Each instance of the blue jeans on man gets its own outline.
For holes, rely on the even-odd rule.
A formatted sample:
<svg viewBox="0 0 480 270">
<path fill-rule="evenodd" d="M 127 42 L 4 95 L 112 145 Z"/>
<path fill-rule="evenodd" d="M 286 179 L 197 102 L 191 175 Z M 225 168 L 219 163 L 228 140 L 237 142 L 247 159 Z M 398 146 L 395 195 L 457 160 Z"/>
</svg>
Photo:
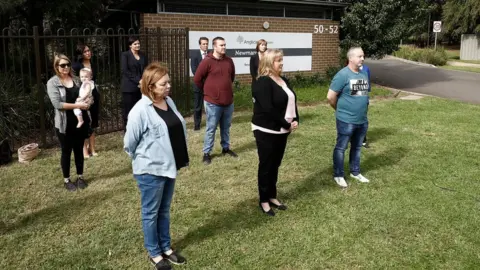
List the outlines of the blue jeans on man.
<svg viewBox="0 0 480 270">
<path fill-rule="evenodd" d="M 144 245 L 152 259 L 171 249 L 170 226 L 170 207 L 174 191 L 175 179 L 148 174 L 143 174 L 141 175 L 134 175 L 138 185 L 141 195 L 141 203 L 142 225 L 144 236 Z"/>
<path fill-rule="evenodd" d="M 368 122 L 361 124 L 352 124 L 343 122 L 337 119 L 336 121 L 337 133 L 337 140 L 333 155 L 334 177 L 344 177 L 344 154 L 349 142 L 351 143 L 350 149 L 349 162 L 350 171 L 354 176 L 360 174 L 360 157 L 362 145 L 365 136 L 368 128 Z"/>
<path fill-rule="evenodd" d="M 230 129 L 234 108 L 233 103 L 229 105 L 223 106 L 218 105 L 204 101 L 204 105 L 206 114 L 206 131 L 204 140 L 203 153 L 208 154 L 213 150 L 214 144 L 215 134 L 218 124 L 220 124 L 221 143 L 222 149 L 229 149 L 230 145 Z"/>
</svg>

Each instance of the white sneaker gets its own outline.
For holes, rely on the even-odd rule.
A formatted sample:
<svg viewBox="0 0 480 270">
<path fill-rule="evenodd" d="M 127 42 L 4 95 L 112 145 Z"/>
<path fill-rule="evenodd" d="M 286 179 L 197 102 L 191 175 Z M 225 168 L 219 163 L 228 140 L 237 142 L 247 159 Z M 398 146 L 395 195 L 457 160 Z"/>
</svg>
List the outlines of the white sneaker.
<svg viewBox="0 0 480 270">
<path fill-rule="evenodd" d="M 339 186 L 344 188 L 348 187 L 348 186 L 344 178 L 345 177 L 334 177 L 334 179 L 338 186 L 339 184 Z"/>
<path fill-rule="evenodd" d="M 359 174 L 356 176 L 352 174 L 350 174 L 351 177 L 356 179 L 360 182 L 364 183 L 368 183 L 369 181 L 368 179 L 363 176 L 364 175 Z"/>
</svg>

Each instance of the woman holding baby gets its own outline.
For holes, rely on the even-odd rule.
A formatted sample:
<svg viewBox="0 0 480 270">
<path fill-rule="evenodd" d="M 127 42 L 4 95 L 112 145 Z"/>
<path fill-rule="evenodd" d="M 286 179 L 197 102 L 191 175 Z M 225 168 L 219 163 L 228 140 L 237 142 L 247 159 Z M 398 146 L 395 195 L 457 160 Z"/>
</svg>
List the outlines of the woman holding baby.
<svg viewBox="0 0 480 270">
<path fill-rule="evenodd" d="M 53 67 L 56 75 L 49 79 L 47 83 L 47 91 L 51 102 L 55 110 L 55 130 L 60 142 L 61 150 L 61 164 L 64 180 L 64 187 L 70 191 L 74 191 L 78 188 L 82 189 L 87 186 L 83 176 L 84 164 L 83 147 L 85 138 L 88 138 L 90 126 L 90 118 L 88 115 L 89 104 L 83 101 L 77 101 L 80 92 L 81 82 L 78 77 L 74 77 L 72 69 L 72 63 L 68 57 L 62 54 L 55 54 Z M 77 176 L 77 180 L 75 183 L 71 181 L 70 174 L 70 161 L 72 150 L 74 154 Z M 78 115 L 74 114 L 74 109 L 80 109 L 84 123 L 80 125 Z"/>
</svg>

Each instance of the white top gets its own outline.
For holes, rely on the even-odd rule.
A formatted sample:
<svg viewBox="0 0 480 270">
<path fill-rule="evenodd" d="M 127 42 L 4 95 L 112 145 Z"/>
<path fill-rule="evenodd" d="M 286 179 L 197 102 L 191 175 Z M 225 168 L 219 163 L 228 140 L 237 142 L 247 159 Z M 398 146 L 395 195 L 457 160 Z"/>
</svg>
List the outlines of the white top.
<svg viewBox="0 0 480 270">
<path fill-rule="evenodd" d="M 93 94 L 92 93 L 93 88 L 95 88 L 94 82 L 90 80 L 91 81 L 88 81 L 82 82 L 82 84 L 79 90 L 79 98 L 84 98 Z M 88 91 L 85 86 L 87 85 L 85 84 L 90 84 L 90 90 Z"/>
<path fill-rule="evenodd" d="M 207 53 L 208 52 L 200 50 L 201 56 L 202 56 L 202 60 L 206 57 Z"/>
<path fill-rule="evenodd" d="M 285 85 L 285 84 L 281 86 L 283 90 L 284 90 L 288 97 L 287 107 L 286 110 L 284 119 L 289 123 L 292 123 L 294 118 L 296 117 L 295 102 L 295 96 L 291 90 Z M 277 131 L 265 128 L 255 125 L 252 122 L 252 131 L 257 130 L 267 133 L 274 134 L 285 134 L 290 132 L 289 130 L 285 129 L 282 127 L 280 131 Z"/>
</svg>

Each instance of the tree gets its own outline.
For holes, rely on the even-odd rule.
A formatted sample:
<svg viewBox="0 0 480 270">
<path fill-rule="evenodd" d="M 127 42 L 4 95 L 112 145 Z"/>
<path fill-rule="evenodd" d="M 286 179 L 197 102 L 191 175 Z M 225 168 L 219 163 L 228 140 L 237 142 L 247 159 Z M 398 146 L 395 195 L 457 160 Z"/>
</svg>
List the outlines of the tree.
<svg viewBox="0 0 480 270">
<path fill-rule="evenodd" d="M 480 34 L 480 0 L 448 0 L 443 7 L 443 27 L 446 33 L 457 39 L 463 34 Z"/>
<path fill-rule="evenodd" d="M 345 50 L 353 46 L 361 46 L 368 57 L 380 58 L 397 50 L 401 40 L 405 39 L 426 25 L 425 21 L 428 20 L 428 15 L 434 1 L 422 0 L 350 0 L 351 5 L 348 8 L 341 21 L 341 27 L 344 37 L 341 43 L 341 47 Z"/>
<path fill-rule="evenodd" d="M 45 23 L 50 24 L 56 22 L 64 28 L 79 27 L 94 27 L 98 25 L 98 21 L 105 13 L 109 5 L 122 2 L 122 0 L 0 0 L 0 26 L 6 27 L 11 25 L 12 22 L 16 22 L 16 24 L 24 27 L 29 27 L 38 26 L 41 30 Z"/>
</svg>

